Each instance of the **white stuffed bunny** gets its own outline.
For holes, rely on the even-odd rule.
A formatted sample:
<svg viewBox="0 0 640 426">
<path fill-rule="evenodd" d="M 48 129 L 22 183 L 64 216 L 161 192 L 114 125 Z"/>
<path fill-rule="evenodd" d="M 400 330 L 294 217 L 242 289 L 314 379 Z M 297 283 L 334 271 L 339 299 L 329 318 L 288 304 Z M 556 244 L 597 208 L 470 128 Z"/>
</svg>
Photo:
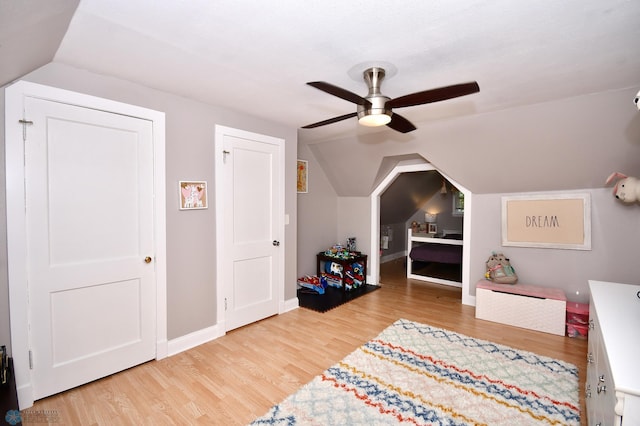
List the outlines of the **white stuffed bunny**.
<svg viewBox="0 0 640 426">
<path fill-rule="evenodd" d="M 613 190 L 615 197 L 625 203 L 629 203 L 640 202 L 640 179 L 634 177 L 630 177 L 618 172 L 614 172 L 607 178 L 606 185 L 610 184 L 613 180 L 620 179 L 616 183 Z"/>
</svg>

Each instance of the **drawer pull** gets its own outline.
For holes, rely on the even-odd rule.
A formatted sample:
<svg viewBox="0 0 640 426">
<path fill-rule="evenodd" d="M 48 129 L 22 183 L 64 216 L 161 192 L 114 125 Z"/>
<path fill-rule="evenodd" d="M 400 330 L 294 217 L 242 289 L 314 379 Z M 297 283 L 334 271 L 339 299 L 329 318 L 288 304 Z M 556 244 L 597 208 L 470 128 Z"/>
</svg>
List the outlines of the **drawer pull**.
<svg viewBox="0 0 640 426">
<path fill-rule="evenodd" d="M 606 392 L 606 386 L 604 385 L 600 386 L 597 386 L 597 393 L 599 394 L 603 392 L 607 393 Z"/>
<path fill-rule="evenodd" d="M 599 384 L 600 383 L 602 383 L 606 380 L 605 379 L 604 375 L 600 375 L 598 379 Z"/>
</svg>

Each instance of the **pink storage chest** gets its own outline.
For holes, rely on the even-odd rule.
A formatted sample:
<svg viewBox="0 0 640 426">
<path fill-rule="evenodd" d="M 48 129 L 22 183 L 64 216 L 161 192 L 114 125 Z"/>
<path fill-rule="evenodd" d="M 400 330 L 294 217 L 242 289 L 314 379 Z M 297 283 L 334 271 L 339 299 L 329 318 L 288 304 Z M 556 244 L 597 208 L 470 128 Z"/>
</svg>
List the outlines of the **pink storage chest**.
<svg viewBox="0 0 640 426">
<path fill-rule="evenodd" d="M 497 284 L 486 280 L 482 280 L 476 283 L 476 318 L 558 335 L 564 336 L 566 331 L 565 321 L 566 317 L 566 297 L 563 290 L 524 284 L 509 285 L 505 284 Z"/>
</svg>

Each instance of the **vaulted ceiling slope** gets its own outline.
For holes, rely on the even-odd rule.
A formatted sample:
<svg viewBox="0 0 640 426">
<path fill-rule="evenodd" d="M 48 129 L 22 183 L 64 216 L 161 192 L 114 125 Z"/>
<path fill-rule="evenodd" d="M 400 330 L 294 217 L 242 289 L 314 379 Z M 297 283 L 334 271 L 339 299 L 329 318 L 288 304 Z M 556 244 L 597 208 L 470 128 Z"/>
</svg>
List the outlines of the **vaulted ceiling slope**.
<svg viewBox="0 0 640 426">
<path fill-rule="evenodd" d="M 640 174 L 640 117 L 631 102 L 640 85 L 640 2 L 631 0 L 569 0 L 561 1 L 463 0 L 452 2 L 404 1 L 395 5 L 382 0 L 304 2 L 296 0 L 194 0 L 187 2 L 144 0 L 81 0 L 62 39 L 61 35 L 78 0 L 0 0 L 0 84 L 7 82 L 51 60 L 254 115 L 297 128 L 310 123 L 355 111 L 354 105 L 306 85 L 310 81 L 325 81 L 364 96 L 367 88 L 359 74 L 369 64 L 383 64 L 396 72 L 382 82 L 382 93 L 392 98 L 436 87 L 477 80 L 481 93 L 398 111 L 419 128 L 403 135 L 386 128 L 361 128 L 354 119 L 299 132 L 299 143 L 309 146 L 341 195 L 368 195 L 376 178 L 375 173 L 385 157 L 419 154 L 475 193 L 517 192 L 599 187 L 611 171 Z"/>
</svg>

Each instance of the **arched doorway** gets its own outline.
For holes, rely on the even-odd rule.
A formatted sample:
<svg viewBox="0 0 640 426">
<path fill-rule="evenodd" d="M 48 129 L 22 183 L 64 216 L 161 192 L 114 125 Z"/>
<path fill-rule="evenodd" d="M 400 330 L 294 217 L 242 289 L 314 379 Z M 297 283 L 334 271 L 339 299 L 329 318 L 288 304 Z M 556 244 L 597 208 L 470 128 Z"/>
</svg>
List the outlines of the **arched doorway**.
<svg viewBox="0 0 640 426">
<path fill-rule="evenodd" d="M 469 295 L 470 276 L 469 273 L 469 241 L 472 206 L 471 199 L 472 201 L 471 193 L 465 188 L 429 163 L 425 162 L 412 162 L 409 164 L 398 163 L 380 182 L 372 192 L 370 197 L 371 209 L 371 243 L 369 263 L 369 282 L 373 284 L 379 284 L 380 276 L 380 197 L 399 175 L 406 173 L 422 171 L 437 171 L 448 181 L 462 192 L 465 198 L 465 212 L 463 222 L 463 252 L 462 275 L 462 304 L 474 305 Z"/>
</svg>

